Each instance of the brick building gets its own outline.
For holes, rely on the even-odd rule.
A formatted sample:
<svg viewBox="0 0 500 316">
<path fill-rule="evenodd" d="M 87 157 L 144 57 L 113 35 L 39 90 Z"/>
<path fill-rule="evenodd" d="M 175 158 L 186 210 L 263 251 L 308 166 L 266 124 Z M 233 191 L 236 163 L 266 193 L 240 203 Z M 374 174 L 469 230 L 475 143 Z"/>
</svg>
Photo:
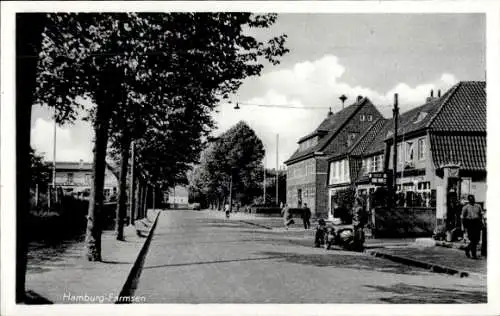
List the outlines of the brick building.
<svg viewBox="0 0 500 316">
<path fill-rule="evenodd" d="M 301 207 L 306 202 L 312 211 L 313 216 L 327 217 L 329 207 L 328 196 L 328 158 L 337 153 L 343 153 L 376 121 L 383 117 L 369 99 L 359 96 L 356 102 L 335 113 L 330 112 L 318 128 L 298 141 L 299 147 L 296 151 L 285 163 L 287 167 L 287 203 L 292 207 Z M 343 173 L 350 169 L 344 166 Z"/>
<path fill-rule="evenodd" d="M 363 131 L 356 141 L 355 141 L 343 150 L 334 153 L 328 159 L 329 168 L 328 173 L 328 202 L 329 218 L 338 217 L 333 212 L 334 206 L 342 204 L 335 200 L 336 192 L 350 187 L 354 189 L 361 174 L 369 180 L 368 175 L 373 172 L 378 172 L 383 171 L 384 153 L 384 138 L 380 136 L 382 130 L 391 122 L 383 118 L 379 118 Z M 379 148 L 373 144 L 382 144 L 382 148 L 380 152 Z M 378 142 L 374 142 L 377 137 L 382 139 Z"/>
</svg>

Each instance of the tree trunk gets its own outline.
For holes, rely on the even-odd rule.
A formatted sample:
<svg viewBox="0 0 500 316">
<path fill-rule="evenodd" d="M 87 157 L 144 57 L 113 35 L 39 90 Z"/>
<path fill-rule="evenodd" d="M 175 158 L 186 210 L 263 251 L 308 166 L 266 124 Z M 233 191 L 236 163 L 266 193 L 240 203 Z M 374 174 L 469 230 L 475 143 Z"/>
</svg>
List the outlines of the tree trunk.
<svg viewBox="0 0 500 316">
<path fill-rule="evenodd" d="M 148 200 L 148 192 L 149 186 L 147 183 L 145 186 L 144 203 L 142 213 L 142 218 L 146 218 L 147 214 Z"/>
<path fill-rule="evenodd" d="M 26 223 L 30 205 L 30 169 L 31 165 L 29 156 L 30 148 L 31 113 L 36 83 L 36 71 L 38 59 L 37 57 L 41 46 L 41 37 L 46 21 L 45 14 L 31 13 L 17 13 L 16 18 L 16 174 L 16 188 L 17 192 L 16 205 L 16 303 L 22 302 L 26 299 L 25 281 L 27 258 L 27 232 Z"/>
<path fill-rule="evenodd" d="M 135 196 L 136 196 L 135 191 L 136 184 L 135 177 L 136 177 L 135 172 L 135 144 L 133 140 L 131 143 L 131 171 L 130 176 L 129 207 L 129 214 L 130 222 L 133 226 L 134 222 L 134 216 Z"/>
<path fill-rule="evenodd" d="M 123 232 L 125 219 L 127 211 L 127 196 L 126 192 L 127 188 L 127 174 L 130 151 L 129 152 L 131 140 L 125 131 L 122 136 L 121 145 L 121 159 L 120 164 L 119 185 L 118 200 L 116 214 L 116 236 L 117 240 L 123 241 L 124 237 Z"/>
<path fill-rule="evenodd" d="M 134 224 L 136 219 L 138 218 L 140 205 L 141 201 L 141 183 L 140 179 L 137 179 L 137 182 L 135 192 L 135 201 L 133 209 L 132 220 L 132 224 Z"/>
<path fill-rule="evenodd" d="M 96 116 L 94 124 L 95 137 L 93 155 L 94 153 L 93 170 L 93 181 L 91 189 L 87 219 L 86 242 L 87 252 L 86 256 L 89 261 L 101 261 L 101 225 L 103 198 L 104 183 L 106 163 L 105 159 L 107 147 L 110 116 L 110 105 L 106 102 L 104 98 L 97 98 L 97 105 Z"/>
</svg>

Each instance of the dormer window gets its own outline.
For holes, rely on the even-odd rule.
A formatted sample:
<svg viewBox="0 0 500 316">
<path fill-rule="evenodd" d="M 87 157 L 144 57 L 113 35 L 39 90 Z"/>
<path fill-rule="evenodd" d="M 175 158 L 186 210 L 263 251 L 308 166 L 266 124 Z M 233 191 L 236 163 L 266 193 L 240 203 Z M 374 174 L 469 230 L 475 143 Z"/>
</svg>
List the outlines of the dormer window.
<svg viewBox="0 0 500 316">
<path fill-rule="evenodd" d="M 372 115 L 367 115 L 367 119 L 370 123 L 371 122 L 373 118 Z"/>
<path fill-rule="evenodd" d="M 416 124 L 422 121 L 428 114 L 427 112 L 420 112 L 417 117 L 415 121 L 414 120 L 414 124 Z"/>
<path fill-rule="evenodd" d="M 361 122 L 365 121 L 365 115 L 363 114 L 361 115 L 360 116 L 360 121 L 363 121 Z"/>
</svg>

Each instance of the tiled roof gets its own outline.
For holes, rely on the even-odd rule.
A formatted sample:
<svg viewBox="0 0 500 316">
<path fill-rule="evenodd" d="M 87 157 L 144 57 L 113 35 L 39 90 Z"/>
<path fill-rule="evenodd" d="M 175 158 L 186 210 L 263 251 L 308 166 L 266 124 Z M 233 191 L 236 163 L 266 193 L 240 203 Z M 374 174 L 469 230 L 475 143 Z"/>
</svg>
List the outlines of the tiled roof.
<svg viewBox="0 0 500 316">
<path fill-rule="evenodd" d="M 374 143 L 373 142 L 378 138 L 382 138 L 382 146 L 383 144 L 383 137 L 380 136 L 381 132 L 390 120 L 384 119 L 379 119 L 370 127 L 364 135 L 360 137 L 360 138 L 349 150 L 350 154 L 356 156 L 360 156 L 365 154 L 368 148 L 372 147 Z"/>
<path fill-rule="evenodd" d="M 486 83 L 483 81 L 465 81 L 457 84 L 454 88 L 453 92 L 446 102 L 444 102 L 440 111 L 433 121 L 430 122 L 430 129 L 434 131 L 452 131 L 475 132 L 486 132 Z"/>
<path fill-rule="evenodd" d="M 297 150 L 285 163 L 295 160 L 303 158 L 317 151 L 321 151 L 329 142 L 339 131 L 342 127 L 349 119 L 353 115 L 361 108 L 361 104 L 362 105 L 372 104 L 367 98 L 363 98 L 360 100 L 353 104 L 346 107 L 338 112 L 328 116 L 318 127 L 311 135 L 320 131 L 328 131 L 328 133 L 319 140 L 317 145 L 302 151 Z"/>
<path fill-rule="evenodd" d="M 420 106 L 400 114 L 398 122 L 398 135 L 405 134 L 428 128 L 433 131 L 449 131 L 472 132 L 486 132 L 486 93 L 485 89 L 486 85 L 484 81 L 463 81 L 450 88 L 444 95 L 439 98 L 435 98 L 428 102 Z M 385 136 L 386 140 L 392 135 L 392 131 L 389 129 Z"/>
<path fill-rule="evenodd" d="M 385 149 L 385 143 L 384 141 L 387 134 L 387 133 L 393 129 L 393 124 L 394 124 L 392 119 L 385 119 L 383 122 L 383 126 L 380 127 L 377 134 L 372 141 L 366 148 L 362 153 L 363 156 L 368 156 L 372 155 L 377 154 L 384 151 Z"/>
<path fill-rule="evenodd" d="M 431 134 L 430 138 L 432 151 L 432 157 L 435 167 L 438 168 L 443 164 L 452 163 L 459 163 L 461 166 L 461 170 L 478 171 L 486 171 L 486 135 L 475 136 L 471 135 L 437 135 Z"/>
</svg>

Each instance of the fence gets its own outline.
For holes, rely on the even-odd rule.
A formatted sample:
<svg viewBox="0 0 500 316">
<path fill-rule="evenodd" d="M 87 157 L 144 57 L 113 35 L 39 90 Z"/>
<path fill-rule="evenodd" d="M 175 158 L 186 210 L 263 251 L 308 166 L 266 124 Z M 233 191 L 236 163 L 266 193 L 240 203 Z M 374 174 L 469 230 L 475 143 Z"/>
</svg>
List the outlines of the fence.
<svg viewBox="0 0 500 316">
<path fill-rule="evenodd" d="M 414 208 L 397 208 L 393 209 L 379 208 L 374 209 L 372 219 L 374 220 L 372 232 L 375 237 L 427 237 L 432 235 L 436 225 L 436 209 L 434 208 L 412 207 Z"/>
</svg>

